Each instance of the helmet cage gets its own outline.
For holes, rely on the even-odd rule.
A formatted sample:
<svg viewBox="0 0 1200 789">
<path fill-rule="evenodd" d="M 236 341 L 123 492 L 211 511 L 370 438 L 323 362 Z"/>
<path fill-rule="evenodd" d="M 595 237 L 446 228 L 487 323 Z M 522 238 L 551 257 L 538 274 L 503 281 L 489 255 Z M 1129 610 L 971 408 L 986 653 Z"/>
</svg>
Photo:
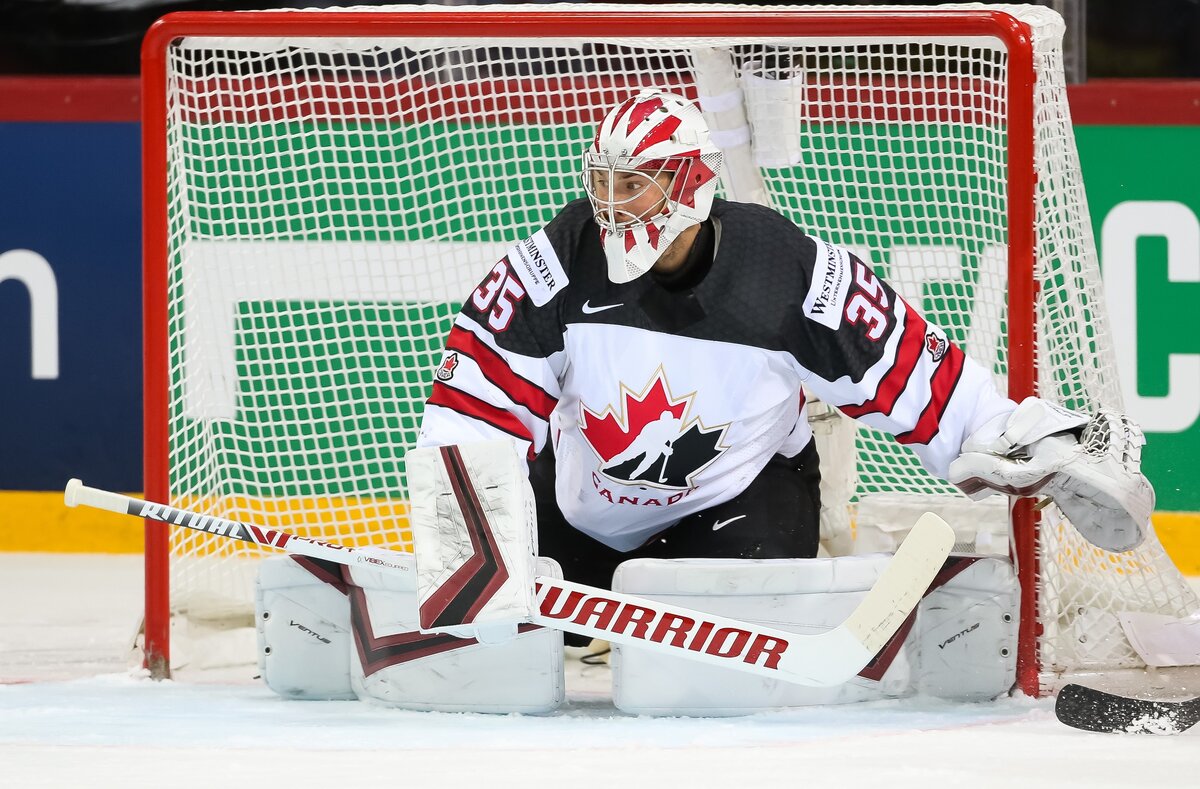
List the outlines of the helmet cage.
<svg viewBox="0 0 1200 789">
<path fill-rule="evenodd" d="M 595 220 L 602 229 L 614 233 L 645 225 L 660 217 L 666 218 L 675 212 L 687 188 L 688 174 L 692 170 L 693 157 L 674 157 L 649 161 L 641 161 L 627 157 L 610 157 L 593 153 L 586 153 L 582 178 L 584 189 L 591 202 Z M 640 191 L 624 197 L 612 193 L 619 182 L 627 181 L 630 176 L 646 182 L 646 188 L 658 194 L 654 204 L 636 214 L 623 208 L 634 201 L 642 199 L 645 193 Z M 607 176 L 608 194 L 598 192 L 596 176 Z M 659 180 L 664 174 L 671 179 L 665 186 Z"/>
</svg>

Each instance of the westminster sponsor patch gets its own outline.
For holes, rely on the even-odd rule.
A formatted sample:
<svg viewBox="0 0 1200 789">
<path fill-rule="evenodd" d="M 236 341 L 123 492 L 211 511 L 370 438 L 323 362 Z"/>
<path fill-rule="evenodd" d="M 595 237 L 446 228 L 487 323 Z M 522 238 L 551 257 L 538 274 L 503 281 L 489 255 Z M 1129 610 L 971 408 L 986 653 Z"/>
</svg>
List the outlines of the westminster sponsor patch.
<svg viewBox="0 0 1200 789">
<path fill-rule="evenodd" d="M 842 323 L 844 303 L 851 283 L 852 275 L 849 255 L 845 250 L 831 245 L 819 239 L 813 238 L 817 246 L 812 280 L 803 305 L 805 315 L 816 322 L 831 329 L 838 329 Z"/>
<path fill-rule="evenodd" d="M 541 230 L 532 236 L 516 244 L 508 253 L 509 262 L 533 303 L 539 307 L 548 303 L 559 290 L 566 286 L 568 279 L 556 253 L 545 231 Z"/>
</svg>

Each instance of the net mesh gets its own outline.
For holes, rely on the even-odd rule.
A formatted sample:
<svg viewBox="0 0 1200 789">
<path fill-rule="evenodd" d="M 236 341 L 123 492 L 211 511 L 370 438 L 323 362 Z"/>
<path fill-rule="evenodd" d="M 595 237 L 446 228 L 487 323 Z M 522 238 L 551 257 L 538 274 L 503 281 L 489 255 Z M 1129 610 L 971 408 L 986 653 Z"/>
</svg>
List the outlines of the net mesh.
<svg viewBox="0 0 1200 789">
<path fill-rule="evenodd" d="M 811 233 L 854 250 L 1007 387 L 1007 53 L 994 39 L 959 36 L 840 38 L 528 39 L 517 24 L 476 46 L 449 40 L 287 37 L 284 13 L 277 39 L 183 38 L 168 50 L 168 177 L 169 485 L 172 504 L 354 546 L 377 544 L 408 549 L 403 452 L 413 444 L 444 337 L 463 298 L 513 242 L 538 230 L 568 201 L 582 196 L 579 174 L 582 150 L 605 111 L 641 87 L 663 87 L 700 100 L 728 163 L 721 195 L 769 203 Z M 1017 9 L 1034 27 L 1037 52 L 1036 131 L 1039 391 L 1043 396 L 1080 410 L 1120 406 L 1092 239 L 1061 73 L 1060 21 L 1043 9 Z M 1039 545 L 1043 660 L 1056 671 L 1136 661 L 1114 617 L 1122 609 L 1185 613 L 1197 603 L 1154 537 L 1140 550 L 1115 557 L 1093 549 L 1049 507 Z M 247 607 L 252 599 L 254 552 L 243 545 L 177 529 L 172 534 L 172 609 Z M 927 474 L 909 450 L 865 428 L 856 435 L 857 482 L 848 506 L 863 496 L 898 493 L 960 501 L 957 491 Z"/>
</svg>

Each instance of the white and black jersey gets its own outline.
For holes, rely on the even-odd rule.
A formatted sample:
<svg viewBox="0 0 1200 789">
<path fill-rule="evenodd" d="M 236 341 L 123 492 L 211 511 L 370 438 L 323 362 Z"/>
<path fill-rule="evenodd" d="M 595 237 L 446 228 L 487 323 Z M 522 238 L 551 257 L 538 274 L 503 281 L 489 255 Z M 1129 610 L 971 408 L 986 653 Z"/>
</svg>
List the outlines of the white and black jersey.
<svg viewBox="0 0 1200 789">
<path fill-rule="evenodd" d="M 717 200 L 696 245 L 715 251 L 673 283 L 648 274 L 624 285 L 610 282 L 590 204 L 582 199 L 568 204 L 544 229 L 513 247 L 468 298 L 452 329 L 425 413 L 420 440 L 424 447 L 514 436 L 531 459 L 551 441 L 557 462 L 556 495 L 560 511 L 573 526 L 616 550 L 629 551 L 682 517 L 727 501 L 745 489 L 774 455 L 794 456 L 812 440 L 801 389 L 913 447 L 929 471 L 942 478 L 969 432 L 1015 405 L 997 393 L 989 376 L 852 253 L 805 234 L 774 209 Z"/>
</svg>

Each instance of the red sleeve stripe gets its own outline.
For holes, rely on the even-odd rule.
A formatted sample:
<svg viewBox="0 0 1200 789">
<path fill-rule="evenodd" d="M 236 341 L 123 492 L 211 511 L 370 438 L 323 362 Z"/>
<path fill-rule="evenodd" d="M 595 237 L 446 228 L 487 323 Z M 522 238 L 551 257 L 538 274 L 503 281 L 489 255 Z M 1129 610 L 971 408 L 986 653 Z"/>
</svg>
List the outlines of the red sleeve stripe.
<svg viewBox="0 0 1200 789">
<path fill-rule="evenodd" d="M 874 397 L 860 405 L 851 405 L 839 406 L 839 410 L 852 418 L 858 418 L 864 415 L 875 413 L 890 415 L 901 395 L 907 388 L 911 377 L 918 364 L 923 350 L 926 322 L 910 308 L 906 312 L 905 328 L 898 347 L 893 365 L 879 383 Z"/>
<path fill-rule="evenodd" d="M 426 403 L 447 408 L 468 417 L 482 421 L 495 428 L 531 444 L 530 453 L 533 453 L 533 437 L 530 430 L 515 416 L 507 411 L 440 382 L 435 382 L 431 395 Z"/>
<path fill-rule="evenodd" d="M 547 421 L 558 401 L 541 388 L 514 372 L 497 352 L 470 332 L 459 327 L 453 327 L 447 340 L 447 349 L 465 354 L 475 361 L 484 377 L 499 388 L 516 403 L 525 407 L 536 416 Z"/>
<path fill-rule="evenodd" d="M 932 379 L 930 401 L 922 412 L 913 430 L 896 436 L 897 441 L 904 444 L 928 444 L 936 435 L 940 426 L 940 421 L 950 398 L 961 377 L 964 366 L 965 354 L 955 345 L 950 345 L 946 355 Z"/>
</svg>

